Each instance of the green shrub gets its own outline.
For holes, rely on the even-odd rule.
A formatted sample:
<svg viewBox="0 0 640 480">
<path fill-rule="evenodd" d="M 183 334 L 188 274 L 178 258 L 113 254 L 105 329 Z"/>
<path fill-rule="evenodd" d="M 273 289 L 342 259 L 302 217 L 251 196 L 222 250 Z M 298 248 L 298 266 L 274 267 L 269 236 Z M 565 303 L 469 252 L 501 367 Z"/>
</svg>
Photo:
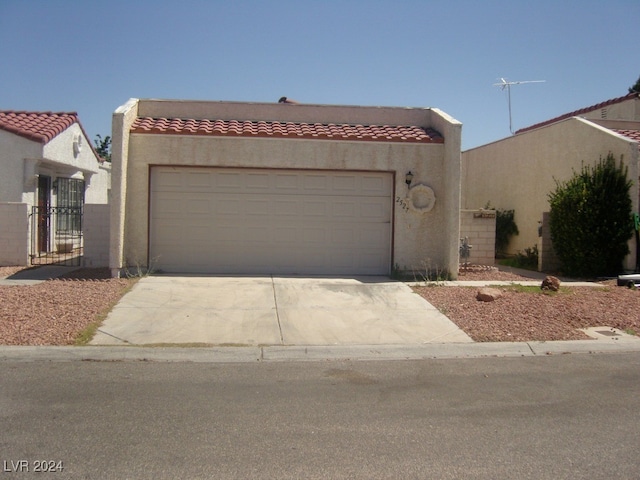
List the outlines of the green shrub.
<svg viewBox="0 0 640 480">
<path fill-rule="evenodd" d="M 524 252 L 519 250 L 515 256 L 510 256 L 499 261 L 499 264 L 516 268 L 520 268 L 530 270 L 537 270 L 539 253 L 537 244 L 532 247 L 525 248 Z"/>
<path fill-rule="evenodd" d="M 495 209 L 496 215 L 495 252 L 496 256 L 505 254 L 510 241 L 510 237 L 514 235 L 519 235 L 519 230 L 514 220 L 515 210 Z M 493 209 L 490 204 L 490 201 L 485 205 L 485 209 Z"/>
<path fill-rule="evenodd" d="M 627 241 L 631 238 L 633 231 L 631 198 L 629 194 L 631 183 L 627 178 L 627 169 L 621 160 L 617 166 L 614 155 L 610 154 L 604 159 L 600 158 L 599 163 L 592 167 L 585 166 L 569 180 L 563 183 L 556 180 L 556 189 L 549 194 L 550 210 L 550 231 L 554 249 L 561 263 L 564 274 L 572 276 L 591 277 L 616 275 L 621 272 L 623 259 L 629 252 Z"/>
</svg>

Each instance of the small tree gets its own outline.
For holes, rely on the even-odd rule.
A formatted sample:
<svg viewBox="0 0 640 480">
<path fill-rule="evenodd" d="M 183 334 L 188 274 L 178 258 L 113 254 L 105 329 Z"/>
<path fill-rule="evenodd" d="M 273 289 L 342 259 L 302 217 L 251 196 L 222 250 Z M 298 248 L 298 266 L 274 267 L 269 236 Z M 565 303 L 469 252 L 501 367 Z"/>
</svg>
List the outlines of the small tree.
<svg viewBox="0 0 640 480">
<path fill-rule="evenodd" d="M 95 148 L 96 152 L 107 162 L 111 162 L 111 137 L 107 135 L 104 140 L 99 133 L 94 140 Z"/>
<path fill-rule="evenodd" d="M 565 274 L 575 276 L 590 277 L 616 275 L 621 272 L 623 259 L 629 252 L 627 243 L 633 234 L 632 213 L 632 204 L 629 193 L 632 182 L 627 179 L 627 169 L 621 161 L 617 166 L 614 155 L 610 154 L 604 159 L 600 158 L 599 163 L 592 167 L 585 166 L 568 181 L 563 183 L 556 181 L 556 190 L 549 194 L 550 210 L 550 231 L 554 249 L 560 260 Z"/>
<path fill-rule="evenodd" d="M 640 93 L 640 77 L 639 77 L 635 84 L 627 90 L 629 90 L 629 93 L 634 93 L 632 92 Z"/>
</svg>

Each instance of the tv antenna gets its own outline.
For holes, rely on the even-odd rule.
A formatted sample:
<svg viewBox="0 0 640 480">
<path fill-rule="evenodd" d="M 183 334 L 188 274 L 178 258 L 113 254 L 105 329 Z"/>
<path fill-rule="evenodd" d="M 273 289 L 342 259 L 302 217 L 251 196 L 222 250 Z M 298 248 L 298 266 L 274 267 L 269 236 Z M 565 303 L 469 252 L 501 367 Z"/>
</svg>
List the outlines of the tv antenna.
<svg viewBox="0 0 640 480">
<path fill-rule="evenodd" d="M 497 86 L 501 88 L 502 91 L 506 90 L 508 98 L 509 124 L 510 133 L 514 134 L 512 126 L 512 117 L 511 100 L 511 96 L 510 92 L 511 90 L 511 86 L 529 83 L 542 83 L 546 80 L 521 81 L 508 81 L 504 78 L 500 78 L 500 82 L 492 85 Z"/>
</svg>

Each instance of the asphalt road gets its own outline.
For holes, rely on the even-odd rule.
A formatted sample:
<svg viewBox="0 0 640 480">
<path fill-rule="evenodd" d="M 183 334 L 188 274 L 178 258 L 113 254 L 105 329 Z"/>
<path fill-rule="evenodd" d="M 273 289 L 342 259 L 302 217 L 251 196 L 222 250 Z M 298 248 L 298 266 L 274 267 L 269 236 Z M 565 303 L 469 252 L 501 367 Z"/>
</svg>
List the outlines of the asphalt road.
<svg viewBox="0 0 640 480">
<path fill-rule="evenodd" d="M 122 362 L 69 362 L 7 361 L 0 363 L 0 479 L 19 478 L 99 479 L 300 478 L 574 479 L 636 479 L 640 471 L 640 353 L 586 355 L 582 354 L 541 357 L 358 362 L 334 361 L 241 364 Z M 46 474 L 35 472 L 35 468 L 55 470 Z"/>
</svg>

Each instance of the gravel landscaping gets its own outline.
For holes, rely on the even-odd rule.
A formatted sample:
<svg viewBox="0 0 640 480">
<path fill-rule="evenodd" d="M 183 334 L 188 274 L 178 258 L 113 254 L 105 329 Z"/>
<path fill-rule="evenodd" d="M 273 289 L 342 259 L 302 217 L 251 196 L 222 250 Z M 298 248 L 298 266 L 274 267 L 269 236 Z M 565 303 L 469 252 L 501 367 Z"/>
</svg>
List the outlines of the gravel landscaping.
<svg viewBox="0 0 640 480">
<path fill-rule="evenodd" d="M 0 345 L 73 345 L 82 331 L 97 321 L 101 321 L 112 307 L 130 287 L 136 279 L 110 279 L 109 269 L 81 269 L 71 273 L 68 278 L 49 280 L 39 284 L 26 286 L 14 286 L 0 285 Z M 0 267 L 0 278 L 11 275 L 25 268 L 23 267 Z"/>
<path fill-rule="evenodd" d="M 413 289 L 454 322 L 474 340 L 480 342 L 576 340 L 591 338 L 577 329 L 603 326 L 612 327 L 636 335 L 640 334 L 640 290 L 616 286 L 616 279 L 601 282 L 602 287 L 571 287 L 566 283 L 562 284 L 560 291 L 553 293 L 544 292 L 537 287 L 522 288 L 498 286 L 503 296 L 492 302 L 483 302 L 476 299 L 479 287 L 421 286 Z M 484 268 L 460 273 L 458 280 L 512 281 L 533 280 L 512 273 L 499 271 L 494 268 Z"/>
<path fill-rule="evenodd" d="M 479 287 L 450 287 L 437 284 L 414 287 L 415 291 L 446 315 L 476 341 L 540 341 L 582 339 L 590 338 L 577 329 L 596 326 L 614 327 L 637 335 L 640 331 L 640 291 L 616 286 L 615 281 L 602 282 L 602 288 L 588 287 L 567 287 L 565 282 L 558 293 L 544 293 L 535 287 L 524 289 L 500 286 L 502 296 L 493 302 L 482 302 L 475 299 Z M 108 269 L 79 269 L 64 278 L 49 280 L 33 286 L 14 286 L 0 285 L 0 345 L 71 345 L 87 327 L 101 321 L 116 302 L 135 283 L 135 279 L 110 279 Z M 459 280 L 510 281 L 532 280 L 513 273 L 499 271 L 495 268 L 483 267 L 460 273 Z M 0 278 L 11 275 L 25 267 L 0 267 Z"/>
</svg>

